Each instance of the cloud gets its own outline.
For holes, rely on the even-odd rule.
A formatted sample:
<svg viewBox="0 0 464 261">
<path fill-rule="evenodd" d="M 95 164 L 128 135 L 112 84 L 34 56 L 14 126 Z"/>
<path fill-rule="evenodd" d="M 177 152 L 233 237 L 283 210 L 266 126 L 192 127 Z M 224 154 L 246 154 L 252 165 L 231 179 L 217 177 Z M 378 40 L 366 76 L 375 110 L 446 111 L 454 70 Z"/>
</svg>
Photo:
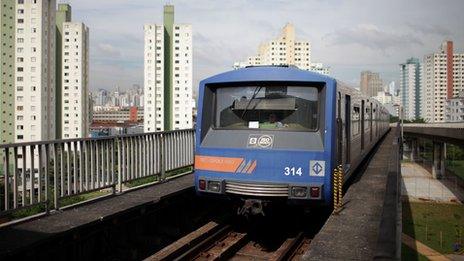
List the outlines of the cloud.
<svg viewBox="0 0 464 261">
<path fill-rule="evenodd" d="M 383 52 L 387 51 L 389 49 L 402 48 L 406 46 L 417 45 L 423 46 L 423 42 L 418 38 L 412 35 L 402 34 L 395 32 L 389 32 L 380 30 L 377 26 L 370 24 L 360 24 L 351 28 L 343 28 L 336 31 L 325 36 L 331 45 L 347 45 L 354 44 L 363 46 L 375 50 L 379 50 Z"/>
<path fill-rule="evenodd" d="M 413 31 L 423 33 L 421 34 L 435 35 L 444 37 L 448 36 L 452 34 L 450 30 L 442 26 L 434 24 L 435 25 L 425 24 L 420 24 L 408 23 L 407 26 L 411 28 Z"/>
<path fill-rule="evenodd" d="M 121 51 L 113 46 L 113 45 L 106 43 L 101 43 L 97 45 L 98 50 L 101 56 L 108 56 L 117 57 L 115 58 L 121 57 Z"/>
<path fill-rule="evenodd" d="M 281 28 L 289 21 L 295 25 L 297 39 L 312 41 L 312 59 L 331 67 L 332 76 L 349 82 L 358 77 L 361 70 L 375 70 L 387 78 L 395 79 L 399 77 L 398 64 L 412 56 L 421 58 L 424 54 L 433 52 L 446 37 L 455 42 L 456 52 L 462 52 L 464 40 L 464 18 L 461 14 L 464 7 L 464 0 L 447 0 L 445 4 L 435 0 L 386 0 L 382 1 L 362 0 L 296 0 L 292 1 L 280 0 L 257 1 L 253 0 L 177 0 L 161 1 L 139 0 L 70 0 L 73 10 L 73 21 L 83 21 L 90 29 L 90 68 L 91 88 L 103 87 L 108 88 L 118 85 L 124 88 L 132 83 L 143 84 L 143 25 L 147 23 L 161 24 L 163 20 L 163 4 L 168 3 L 175 4 L 175 22 L 192 24 L 193 32 L 193 80 L 195 89 L 199 80 L 231 68 L 234 62 L 243 60 L 256 53 L 259 44 L 278 36 Z"/>
</svg>

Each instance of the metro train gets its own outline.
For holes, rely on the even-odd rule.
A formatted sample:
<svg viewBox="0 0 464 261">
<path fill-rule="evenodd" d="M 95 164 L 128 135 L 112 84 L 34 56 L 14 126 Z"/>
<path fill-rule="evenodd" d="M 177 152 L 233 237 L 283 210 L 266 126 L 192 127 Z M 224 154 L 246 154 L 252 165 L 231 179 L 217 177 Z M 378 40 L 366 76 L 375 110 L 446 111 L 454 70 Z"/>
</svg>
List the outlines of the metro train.
<svg viewBox="0 0 464 261">
<path fill-rule="evenodd" d="M 195 163 L 195 188 L 198 194 L 235 199 L 239 199 L 247 205 L 266 202 L 280 201 L 286 204 L 303 204 L 309 206 L 318 206 L 329 207 L 332 202 L 333 176 L 334 169 L 341 165 L 344 172 L 344 182 L 346 182 L 360 163 L 377 142 L 385 135 L 389 128 L 389 113 L 379 102 L 366 96 L 331 77 L 290 66 L 255 66 L 230 71 L 213 76 L 200 82 L 196 134 Z"/>
</svg>

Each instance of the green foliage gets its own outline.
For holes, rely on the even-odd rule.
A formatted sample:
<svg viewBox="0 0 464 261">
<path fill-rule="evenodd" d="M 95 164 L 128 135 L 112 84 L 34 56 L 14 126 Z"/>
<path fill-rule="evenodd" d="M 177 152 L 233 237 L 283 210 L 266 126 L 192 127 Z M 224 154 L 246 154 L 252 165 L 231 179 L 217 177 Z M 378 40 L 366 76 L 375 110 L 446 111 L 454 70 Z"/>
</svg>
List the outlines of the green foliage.
<svg viewBox="0 0 464 261">
<path fill-rule="evenodd" d="M 32 206 L 27 207 L 11 212 L 8 217 L 11 220 L 23 218 L 42 213 L 46 211 L 48 204 L 48 209 L 53 209 L 53 200 L 49 201 L 49 202 Z M 61 199 L 59 203 L 61 208 L 67 206 L 91 199 L 107 195 L 110 193 L 108 190 L 102 190 L 100 191 L 96 191 L 82 194 Z M 49 199 L 53 199 L 53 188 L 49 186 L 49 190 L 48 197 Z M 26 196 L 26 202 L 30 201 L 29 200 L 29 196 Z"/>
<path fill-rule="evenodd" d="M 184 173 L 192 172 L 193 171 L 193 167 L 192 166 L 188 166 L 188 167 L 181 168 L 170 171 L 166 173 L 167 178 L 168 177 L 178 175 Z"/>
<path fill-rule="evenodd" d="M 451 144 L 446 144 L 446 156 L 448 160 L 464 160 L 464 148 L 462 147 Z"/>
<path fill-rule="evenodd" d="M 413 120 L 407 120 L 405 119 L 404 118 L 403 123 L 426 123 L 426 121 L 422 118 L 418 118 Z"/>
<path fill-rule="evenodd" d="M 139 179 L 133 181 L 127 182 L 126 186 L 130 188 L 132 188 L 140 186 L 147 184 L 152 183 L 159 180 L 159 177 L 157 176 L 151 176 L 147 177 Z"/>
<path fill-rule="evenodd" d="M 135 187 L 140 186 L 158 181 L 159 181 L 159 176 L 149 176 L 151 177 L 147 177 L 128 182 L 126 184 L 127 187 L 131 188 Z M 181 168 L 166 172 L 166 177 L 169 177 L 177 175 L 184 173 L 188 173 L 193 171 L 193 167 L 190 166 L 188 167 Z"/>
<path fill-rule="evenodd" d="M 391 115 L 390 116 L 390 123 L 394 123 L 399 121 L 399 117 Z"/>
<path fill-rule="evenodd" d="M 102 190 L 100 191 L 96 191 L 83 194 L 74 196 L 67 197 L 60 200 L 60 206 L 63 207 L 75 204 L 88 200 L 92 199 L 106 195 L 110 195 L 110 191 L 106 190 Z"/>
<path fill-rule="evenodd" d="M 463 181 L 464 179 L 464 148 L 462 147 L 451 144 L 446 144 L 446 160 L 445 165 L 448 171 L 450 171 L 454 173 L 457 177 L 462 179 Z"/>
</svg>

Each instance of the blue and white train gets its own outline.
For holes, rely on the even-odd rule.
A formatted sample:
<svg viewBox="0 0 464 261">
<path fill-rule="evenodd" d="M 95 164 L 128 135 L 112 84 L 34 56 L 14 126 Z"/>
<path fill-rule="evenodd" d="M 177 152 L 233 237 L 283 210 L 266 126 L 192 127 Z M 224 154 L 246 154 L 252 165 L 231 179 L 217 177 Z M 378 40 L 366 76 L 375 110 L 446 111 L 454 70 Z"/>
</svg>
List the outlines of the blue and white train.
<svg viewBox="0 0 464 261">
<path fill-rule="evenodd" d="M 255 202 L 284 200 L 289 203 L 312 203 L 329 206 L 332 202 L 333 171 L 339 164 L 343 167 L 346 181 L 366 155 L 389 129 L 389 115 L 386 109 L 374 99 L 364 96 L 358 91 L 330 77 L 288 66 L 257 66 L 230 71 L 207 78 L 200 82 L 196 133 L 195 168 L 195 186 L 197 193 L 230 198 L 238 198 Z"/>
</svg>

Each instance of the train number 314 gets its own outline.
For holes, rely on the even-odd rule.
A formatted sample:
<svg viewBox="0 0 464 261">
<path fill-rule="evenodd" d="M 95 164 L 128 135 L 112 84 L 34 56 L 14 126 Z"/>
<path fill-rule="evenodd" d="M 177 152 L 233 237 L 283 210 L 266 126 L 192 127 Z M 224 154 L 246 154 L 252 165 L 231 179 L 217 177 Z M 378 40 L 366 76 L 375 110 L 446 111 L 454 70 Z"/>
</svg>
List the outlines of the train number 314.
<svg viewBox="0 0 464 261">
<path fill-rule="evenodd" d="M 289 176 L 301 176 L 303 172 L 302 173 L 302 169 L 300 166 L 299 168 L 293 167 L 285 167 L 284 170 L 284 175 Z"/>
</svg>

